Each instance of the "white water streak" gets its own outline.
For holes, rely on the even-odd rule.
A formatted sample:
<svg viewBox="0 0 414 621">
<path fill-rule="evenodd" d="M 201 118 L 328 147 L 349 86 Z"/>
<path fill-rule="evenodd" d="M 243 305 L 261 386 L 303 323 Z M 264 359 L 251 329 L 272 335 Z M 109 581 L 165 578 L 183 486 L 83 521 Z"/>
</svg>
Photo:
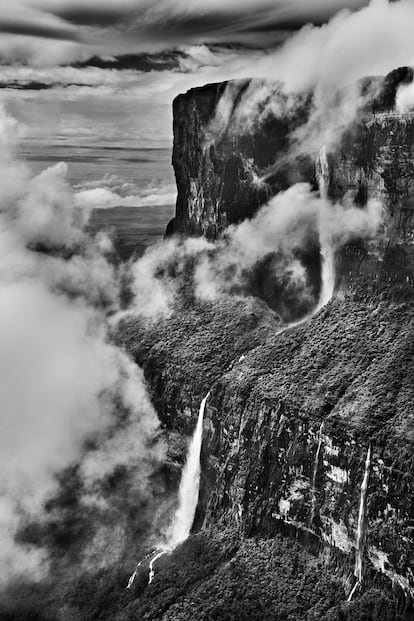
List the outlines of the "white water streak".
<svg viewBox="0 0 414 621">
<path fill-rule="evenodd" d="M 331 235 L 324 222 L 320 221 L 319 226 L 319 232 L 321 251 L 322 264 L 321 283 L 321 291 L 317 310 L 322 309 L 331 299 L 333 295 L 335 282 L 335 272 L 334 253 Z M 320 151 L 315 164 L 315 171 L 321 199 L 328 202 L 328 191 L 330 179 L 330 173 L 326 150 L 324 145 Z"/>
<path fill-rule="evenodd" d="M 322 446 L 323 438 L 323 433 L 324 422 L 322 422 L 320 426 L 318 437 L 318 445 L 315 457 L 313 473 L 312 482 L 312 489 L 311 510 L 309 522 L 309 528 L 312 528 L 313 521 L 315 516 L 316 500 L 316 480 L 319 464 L 320 454 Z"/>
<path fill-rule="evenodd" d="M 362 556 L 364 533 L 366 502 L 366 498 L 369 479 L 371 458 L 371 446 L 369 446 L 366 459 L 364 475 L 361 487 L 360 504 L 359 509 L 357 533 L 356 552 L 355 567 L 354 574 L 361 583 L 362 579 Z"/>
<path fill-rule="evenodd" d="M 161 551 L 151 560 L 149 567 L 149 575 L 148 584 L 151 584 L 155 576 L 154 564 L 159 558 L 171 551 L 170 549 L 165 549 Z"/>
<path fill-rule="evenodd" d="M 128 584 L 126 588 L 128 589 L 132 588 L 132 586 L 134 582 L 137 575 L 138 570 L 146 560 L 148 560 L 152 555 L 156 553 L 156 550 L 153 550 L 142 559 L 137 565 L 135 570 L 129 579 Z"/>
<path fill-rule="evenodd" d="M 363 480 L 361 485 L 361 489 L 359 510 L 357 530 L 356 552 L 354 574 L 357 580 L 348 598 L 350 602 L 357 589 L 362 584 L 363 554 L 364 534 L 365 526 L 366 498 L 369 480 L 371 460 L 371 446 L 368 447 Z"/>
<path fill-rule="evenodd" d="M 355 584 L 350 593 L 347 600 L 349 602 L 351 601 L 357 589 L 360 585 L 361 584 L 359 580 L 355 583 Z"/>
</svg>

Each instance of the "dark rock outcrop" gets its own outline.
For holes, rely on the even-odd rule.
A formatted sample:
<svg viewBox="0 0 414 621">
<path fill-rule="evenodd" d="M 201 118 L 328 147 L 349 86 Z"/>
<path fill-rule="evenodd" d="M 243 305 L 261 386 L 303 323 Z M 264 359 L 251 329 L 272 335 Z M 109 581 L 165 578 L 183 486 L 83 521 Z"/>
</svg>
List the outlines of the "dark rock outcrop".
<svg viewBox="0 0 414 621">
<path fill-rule="evenodd" d="M 254 112 L 261 113 L 260 122 L 253 120 L 245 102 L 263 87 L 262 81 L 250 80 L 209 85 L 191 90 L 175 99 L 173 106 L 174 118 L 174 139 L 173 160 L 178 190 L 176 216 L 168 226 L 167 233 L 202 234 L 215 240 L 227 226 L 252 216 L 271 196 L 299 181 L 305 181 L 315 188 L 315 154 L 292 151 L 295 133 L 306 124 L 313 109 L 312 94 L 298 96 L 292 104 L 276 85 L 260 104 L 256 104 Z M 403 239 L 414 236 L 414 224 L 410 218 L 414 197 L 413 183 L 414 157 L 412 150 L 414 134 L 414 113 L 398 114 L 394 111 L 397 89 L 413 80 L 413 69 L 402 68 L 392 72 L 382 80 L 372 78 L 361 82 L 360 87 L 364 100 L 353 122 L 329 154 L 331 173 L 329 196 L 336 201 L 345 195 L 362 207 L 370 197 L 380 197 L 387 208 L 392 231 Z"/>
</svg>

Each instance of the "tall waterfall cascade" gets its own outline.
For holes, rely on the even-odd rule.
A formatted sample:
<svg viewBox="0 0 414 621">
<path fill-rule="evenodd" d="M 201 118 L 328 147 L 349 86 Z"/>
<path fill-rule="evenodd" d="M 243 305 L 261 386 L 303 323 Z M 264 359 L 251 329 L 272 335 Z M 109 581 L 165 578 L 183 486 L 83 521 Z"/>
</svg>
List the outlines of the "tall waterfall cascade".
<svg viewBox="0 0 414 621">
<path fill-rule="evenodd" d="M 194 518 L 198 501 L 201 469 L 200 464 L 200 458 L 202 442 L 203 423 L 206 404 L 210 394 L 209 392 L 201 403 L 197 423 L 189 448 L 186 463 L 183 470 L 178 493 L 179 501 L 177 510 L 174 517 L 170 533 L 168 539 L 168 548 L 173 549 L 189 537 Z"/>
<path fill-rule="evenodd" d="M 335 277 L 334 252 L 330 233 L 326 223 L 320 217 L 319 228 L 319 234 L 321 251 L 321 290 L 317 310 L 321 309 L 331 300 L 334 291 Z M 318 184 L 321 199 L 326 202 L 328 201 L 328 191 L 330 179 L 330 174 L 329 163 L 327 157 L 326 147 L 324 145 L 320 151 L 316 160 L 315 167 L 315 173 Z"/>
<path fill-rule="evenodd" d="M 126 588 L 131 588 L 137 575 L 137 571 L 144 561 L 150 559 L 149 568 L 149 577 L 148 584 L 151 584 L 155 575 L 155 562 L 164 555 L 173 551 L 178 545 L 186 540 L 190 534 L 194 519 L 198 501 L 200 482 L 201 467 L 200 460 L 202 441 L 204 416 L 207 401 L 210 395 L 210 391 L 202 401 L 200 407 L 196 427 L 189 446 L 185 465 L 183 469 L 179 487 L 178 498 L 178 505 L 167 537 L 167 541 L 154 550 L 138 563 L 136 569 L 129 579 L 128 584 Z"/>
</svg>

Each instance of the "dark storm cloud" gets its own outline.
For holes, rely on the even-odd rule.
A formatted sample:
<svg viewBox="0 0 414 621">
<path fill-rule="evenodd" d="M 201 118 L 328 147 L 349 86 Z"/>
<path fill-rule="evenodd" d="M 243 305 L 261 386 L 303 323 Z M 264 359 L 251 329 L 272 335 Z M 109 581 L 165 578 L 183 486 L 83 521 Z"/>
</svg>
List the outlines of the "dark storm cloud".
<svg viewBox="0 0 414 621">
<path fill-rule="evenodd" d="M 220 2 L 214 1 L 204 5 L 198 0 L 184 10 L 183 3 L 178 0 L 170 5 L 169 9 L 155 13 L 147 12 L 129 23 L 128 31 L 154 40 L 175 41 L 181 36 L 186 42 L 206 37 L 222 41 L 230 37 L 241 38 L 243 34 L 280 33 L 279 39 L 283 39 L 288 33 L 298 30 L 307 24 L 321 25 L 326 22 L 342 8 L 357 9 L 368 4 L 368 0 L 329 0 L 315 0 L 304 7 L 304 3 L 297 0 L 274 0 L 273 2 L 252 0 L 244 0 L 237 4 L 230 0 Z"/>
<path fill-rule="evenodd" d="M 102 58 L 95 55 L 84 61 L 72 63 L 73 67 L 81 68 L 94 67 L 102 69 L 133 70 L 144 72 L 176 70 L 180 68 L 180 61 L 186 58 L 187 54 L 179 50 L 172 50 L 170 51 L 164 51 L 153 54 L 148 53 L 128 54 L 119 55 L 108 58 Z"/>
<path fill-rule="evenodd" d="M 3 82 L 0 82 L 0 90 L 7 89 L 17 90 L 26 91 L 24 90 L 30 91 L 34 91 L 47 90 L 52 88 L 56 85 L 52 84 L 46 84 L 41 82 L 35 81 L 22 82 L 20 81 L 7 81 Z"/>
<path fill-rule="evenodd" d="M 129 10 L 120 10 L 114 3 L 114 7 L 97 7 L 93 8 L 86 5 L 73 7 L 67 6 L 53 12 L 53 14 L 72 24 L 80 26 L 110 27 L 120 23 L 131 16 L 132 12 Z"/>
<path fill-rule="evenodd" d="M 79 32 L 74 29 L 64 26 L 61 27 L 47 24 L 24 22 L 20 21 L 2 21 L 0 16 L 0 33 L 37 37 L 47 39 L 55 39 L 65 41 L 78 41 L 80 38 Z"/>
<path fill-rule="evenodd" d="M 15 38 L 4 42 L 0 47 L 3 56 L 33 64 L 57 64 L 68 63 L 94 56 L 106 57 L 151 52 L 203 43 L 224 43 L 230 41 L 261 47 L 273 47 L 284 40 L 292 33 L 308 23 L 319 25 L 326 22 L 341 9 L 355 10 L 367 4 L 367 0 L 252 0 L 120 0 L 20 0 L 0 0 L 0 32 Z M 42 40 L 54 40 L 59 46 L 45 46 Z M 31 61 L 31 49 L 35 58 Z"/>
<path fill-rule="evenodd" d="M 243 16 L 239 15 L 220 13 L 211 13 L 209 14 L 200 15 L 194 14 L 169 17 L 162 21 L 147 24 L 144 28 L 147 34 L 155 36 L 163 36 L 167 37 L 177 35 L 189 37 L 215 33 L 219 34 L 223 31 L 237 31 L 243 23 Z M 135 27 L 139 30 L 143 27 L 138 23 Z"/>
<path fill-rule="evenodd" d="M 17 34 L 30 34 L 34 36 L 75 40 L 82 32 L 87 40 L 87 31 L 105 29 L 117 37 L 122 30 L 142 34 L 144 38 L 167 39 L 181 35 L 190 40 L 207 34 L 230 35 L 245 32 L 258 32 L 266 30 L 295 30 L 309 22 L 321 24 L 342 8 L 356 9 L 367 4 L 369 0 L 310 0 L 305 3 L 301 0 L 212 0 L 208 2 L 201 0 L 159 0 L 155 3 L 144 0 L 87 0 L 82 2 L 69 0 L 0 0 L 0 22 L 2 31 Z"/>
</svg>

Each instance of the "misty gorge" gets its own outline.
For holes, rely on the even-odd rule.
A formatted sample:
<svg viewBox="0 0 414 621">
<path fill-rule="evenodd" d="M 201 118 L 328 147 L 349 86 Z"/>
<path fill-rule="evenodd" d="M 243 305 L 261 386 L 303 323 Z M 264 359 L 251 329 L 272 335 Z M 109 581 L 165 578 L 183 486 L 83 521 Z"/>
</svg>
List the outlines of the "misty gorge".
<svg viewBox="0 0 414 621">
<path fill-rule="evenodd" d="M 163 237 L 139 252 L 83 202 L 86 196 L 69 181 L 68 165 L 59 162 L 35 174 L 18 154 L 24 129 L 4 105 L 0 105 L 0 388 L 2 406 L 0 522 L 0 621 L 408 621 L 414 619 L 414 218 L 414 70 L 402 65 L 385 74 L 351 79 L 332 94 L 318 83 L 287 92 L 280 80 L 242 77 L 193 87 L 174 98 L 172 163 L 177 189 L 175 215 L 163 224 Z"/>
</svg>

